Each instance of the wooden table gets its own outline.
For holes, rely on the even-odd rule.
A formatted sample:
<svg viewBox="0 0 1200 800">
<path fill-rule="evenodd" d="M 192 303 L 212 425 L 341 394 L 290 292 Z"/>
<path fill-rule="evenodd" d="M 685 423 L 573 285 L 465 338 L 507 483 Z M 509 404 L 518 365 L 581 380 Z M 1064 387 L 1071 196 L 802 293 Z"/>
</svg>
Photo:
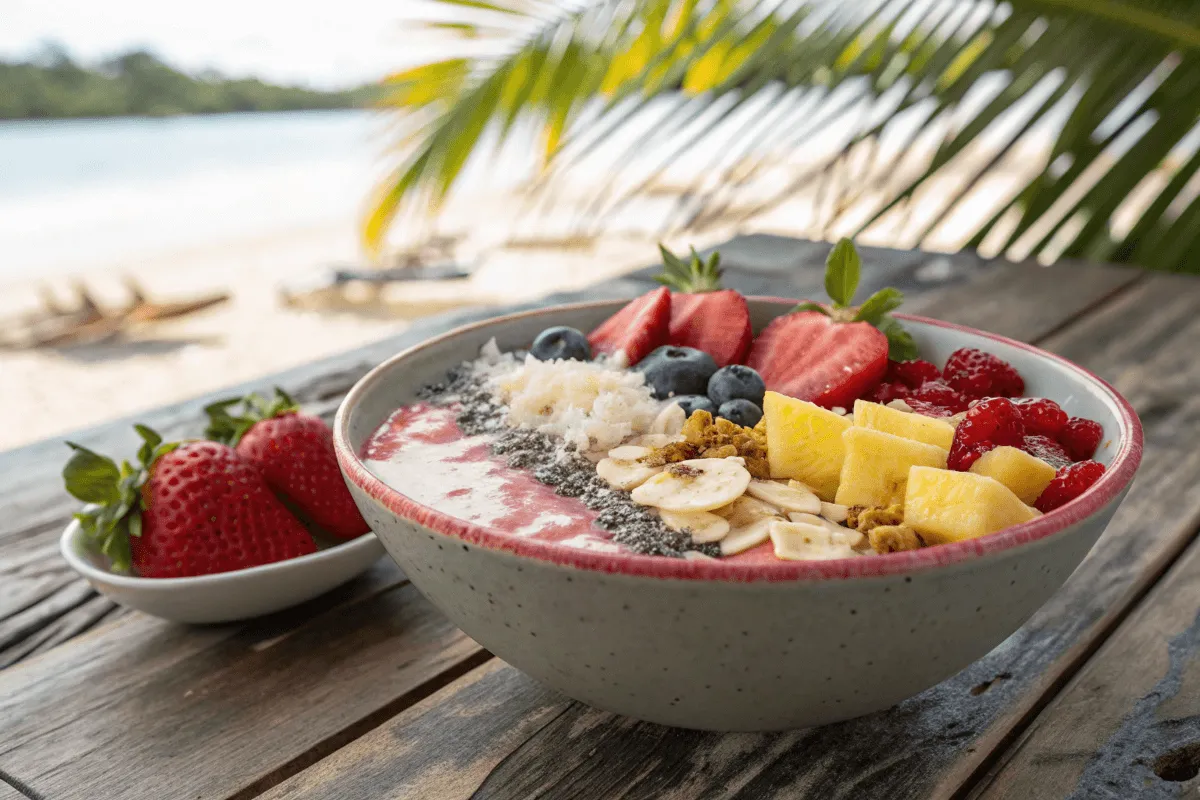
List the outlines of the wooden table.
<svg viewBox="0 0 1200 800">
<path fill-rule="evenodd" d="M 1200 522 L 1200 316 L 1200 280 L 1102 267 L 989 264 L 972 257 L 867 249 L 866 290 L 893 283 L 908 292 L 910 310 L 973 325 L 1041 345 L 1099 372 L 1130 398 L 1145 422 L 1147 453 L 1137 482 L 1106 534 L 1067 585 L 1012 638 L 962 673 L 884 713 L 820 729 L 766 735 L 721 735 L 663 728 L 599 712 L 551 693 L 483 650 L 424 601 L 393 564 L 382 560 L 364 577 L 300 608 L 246 624 L 196 628 L 174 625 L 115 607 L 69 573 L 56 551 L 57 536 L 74 509 L 57 476 L 67 450 L 55 441 L 0 454 L 0 667 L 0 782 L 0 798 L 71 798 L 536 798 L 1179 798 L 1200 788 L 1200 546 L 1191 543 Z M 826 245 L 755 235 L 723 247 L 730 285 L 747 292 L 801 297 L 819 292 Z M 278 382 L 313 409 L 329 415 L 354 381 L 380 359 L 437 331 L 497 312 L 476 310 L 424 322 L 394 339 L 258 382 L 257 390 Z M 169 435 L 195 434 L 204 398 L 138 416 Z M 71 438 L 109 453 L 133 446 L 127 420 L 79 432 Z M 591 289 L 588 296 L 629 296 L 647 289 L 649 271 Z"/>
</svg>

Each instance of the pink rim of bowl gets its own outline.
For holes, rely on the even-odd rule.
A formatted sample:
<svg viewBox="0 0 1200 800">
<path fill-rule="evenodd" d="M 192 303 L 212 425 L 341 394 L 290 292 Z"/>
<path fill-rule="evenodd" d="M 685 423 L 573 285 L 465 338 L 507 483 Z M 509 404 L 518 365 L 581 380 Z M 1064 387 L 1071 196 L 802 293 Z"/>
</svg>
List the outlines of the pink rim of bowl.
<svg viewBox="0 0 1200 800">
<path fill-rule="evenodd" d="M 953 564 L 1039 540 L 1079 523 L 1111 502 L 1130 482 L 1140 463 L 1143 446 L 1142 427 L 1134 408 L 1103 379 L 1065 359 L 1022 342 L 964 326 L 913 315 L 897 314 L 899 318 L 976 335 L 1035 354 L 1085 377 L 1102 389 L 1116 407 L 1123 432 L 1116 455 L 1101 479 L 1082 496 L 1034 520 L 983 537 L 916 550 L 860 558 L 823 561 L 785 561 L 751 564 L 728 563 L 718 559 L 693 560 L 584 550 L 533 539 L 517 537 L 495 528 L 471 523 L 415 501 L 383 483 L 365 467 L 348 438 L 349 410 L 394 363 L 427 346 L 500 321 L 609 303 L 600 301 L 540 309 L 497 317 L 455 329 L 399 353 L 370 372 L 352 388 L 338 410 L 334 426 L 335 451 L 344 472 L 352 482 L 399 517 L 473 545 L 574 568 L 641 577 L 741 582 L 823 580 L 890 576 Z M 751 297 L 756 301 L 797 302 L 775 297 Z"/>
</svg>

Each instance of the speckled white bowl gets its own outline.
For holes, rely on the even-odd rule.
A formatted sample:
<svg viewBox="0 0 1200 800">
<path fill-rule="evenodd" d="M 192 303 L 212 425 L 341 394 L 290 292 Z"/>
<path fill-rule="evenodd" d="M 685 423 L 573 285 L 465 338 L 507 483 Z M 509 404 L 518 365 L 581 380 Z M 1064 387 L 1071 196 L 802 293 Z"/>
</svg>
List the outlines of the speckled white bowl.
<svg viewBox="0 0 1200 800">
<path fill-rule="evenodd" d="M 668 725 L 725 731 L 782 729 L 822 724 L 881 710 L 950 676 L 1003 641 L 1059 588 L 1093 546 L 1127 491 L 1142 454 L 1142 430 L 1133 409 L 1104 381 L 1056 356 L 1002 337 L 916 317 L 904 317 L 924 356 L 940 364 L 958 346 L 977 346 L 1013 363 L 1025 377 L 1028 394 L 1053 397 L 1070 413 L 1101 421 L 1107 439 L 1096 458 L 1110 465 L 1107 473 L 1086 495 L 1036 520 L 976 540 L 907 552 L 845 560 L 744 565 L 582 551 L 468 523 L 416 502 L 378 480 L 357 457 L 364 443 L 394 409 L 413 400 L 419 387 L 442 378 L 448 367 L 472 358 L 492 336 L 503 349 L 527 346 L 544 327 L 566 324 L 587 331 L 620 307 L 618 302 L 596 302 L 507 316 L 462 328 L 405 351 L 372 371 L 353 388 L 338 412 L 334 428 L 338 458 L 362 513 L 421 593 L 484 647 L 554 689 L 599 708 Z M 789 308 L 794 301 L 751 299 L 750 307 L 756 330 Z"/>
<path fill-rule="evenodd" d="M 144 578 L 111 571 L 108 560 L 85 534 L 77 521 L 71 521 L 60 538 L 60 551 L 69 565 L 99 592 L 121 605 L 174 622 L 209 624 L 242 620 L 276 612 L 312 599 L 345 583 L 364 572 L 383 555 L 383 549 L 376 536 L 369 533 L 304 556 L 254 567 L 209 575 L 178 578 Z"/>
</svg>

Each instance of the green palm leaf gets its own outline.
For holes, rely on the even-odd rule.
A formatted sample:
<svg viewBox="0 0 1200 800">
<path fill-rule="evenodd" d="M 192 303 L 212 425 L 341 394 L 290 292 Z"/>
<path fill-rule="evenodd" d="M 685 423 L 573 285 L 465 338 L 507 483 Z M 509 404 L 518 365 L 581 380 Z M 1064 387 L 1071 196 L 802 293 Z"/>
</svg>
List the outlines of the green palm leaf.
<svg viewBox="0 0 1200 800">
<path fill-rule="evenodd" d="M 432 0 L 444 17 L 428 24 L 472 39 L 501 37 L 493 55 L 442 59 L 388 78 L 383 105 L 403 115 L 400 163 L 381 189 L 363 230 L 366 242 L 377 249 L 397 214 L 433 211 L 455 189 L 467 161 L 518 136 L 520 146 L 540 154 L 541 170 L 526 206 L 534 214 L 571 205 L 581 227 L 620 225 L 621 215 L 648 218 L 643 201 L 666 183 L 686 177 L 671 207 L 656 217 L 659 233 L 755 217 L 799 196 L 810 197 L 818 234 L 885 232 L 894 241 L 918 246 L 954 238 L 960 243 L 1014 257 L 1086 257 L 1125 261 L 1156 269 L 1200 271 L 1200 22 L 1200 10 L 1189 0 L 946 0 L 876 0 L 859 4 L 834 0 L 634 0 Z M 581 183 L 588 170 L 603 177 Z"/>
</svg>

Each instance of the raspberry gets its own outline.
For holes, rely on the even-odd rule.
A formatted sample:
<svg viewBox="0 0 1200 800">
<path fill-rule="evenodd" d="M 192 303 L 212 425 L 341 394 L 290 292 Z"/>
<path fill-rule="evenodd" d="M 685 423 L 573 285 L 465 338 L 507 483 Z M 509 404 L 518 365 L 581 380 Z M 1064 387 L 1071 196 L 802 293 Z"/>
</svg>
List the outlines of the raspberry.
<svg viewBox="0 0 1200 800">
<path fill-rule="evenodd" d="M 941 377 L 940 372 L 935 365 L 927 361 L 917 359 L 901 362 L 889 360 L 885 381 L 894 382 L 899 382 L 910 388 L 914 389 L 930 381 L 937 380 Z"/>
<path fill-rule="evenodd" d="M 1058 439 L 1069 456 L 1075 461 L 1083 461 L 1092 458 L 1103 437 L 1103 429 L 1099 423 L 1085 418 L 1071 417 L 1058 433 Z"/>
<path fill-rule="evenodd" d="M 1105 473 L 1105 467 L 1094 461 L 1087 460 L 1067 466 L 1059 470 L 1054 478 L 1036 501 L 1035 506 L 1039 511 L 1047 512 L 1060 507 L 1081 495 L 1097 481 Z"/>
<path fill-rule="evenodd" d="M 947 411 L 947 416 L 966 411 L 969 403 L 969 399 L 940 380 L 928 381 L 912 392 L 911 397 L 916 400 L 938 407 Z"/>
<path fill-rule="evenodd" d="M 1024 393 L 1024 381 L 1016 370 L 1008 363 L 991 354 L 972 348 L 962 348 L 951 354 L 943 371 L 943 377 L 951 387 L 964 394 L 974 397 L 996 396 L 1001 397 L 1017 397 Z"/>
<path fill-rule="evenodd" d="M 1068 416 L 1056 402 L 1046 398 L 1024 398 L 1013 401 L 1017 406 L 1025 425 L 1026 429 L 1029 433 L 1054 438 L 1068 421 Z"/>
<path fill-rule="evenodd" d="M 1070 465 L 1071 459 L 1059 443 L 1055 440 L 1043 435 L 1026 435 L 1020 449 L 1046 462 L 1057 469 Z"/>
<path fill-rule="evenodd" d="M 967 444 L 989 441 L 996 445 L 1020 446 L 1024 442 L 1025 430 L 1020 413 L 1014 403 L 1006 398 L 995 397 L 978 402 L 967 411 L 965 417 L 956 429 L 955 442 L 960 440 Z"/>
<path fill-rule="evenodd" d="M 890 402 L 897 399 L 905 399 L 909 397 L 911 390 L 907 386 L 902 383 L 897 381 L 892 382 L 886 381 L 880 384 L 866 396 L 867 400 L 885 405 Z"/>
<path fill-rule="evenodd" d="M 966 443 L 957 438 L 953 441 L 948 458 L 948 469 L 956 471 L 969 471 L 970 467 L 985 453 L 994 448 L 995 444 L 987 441 L 971 443 Z"/>
</svg>

